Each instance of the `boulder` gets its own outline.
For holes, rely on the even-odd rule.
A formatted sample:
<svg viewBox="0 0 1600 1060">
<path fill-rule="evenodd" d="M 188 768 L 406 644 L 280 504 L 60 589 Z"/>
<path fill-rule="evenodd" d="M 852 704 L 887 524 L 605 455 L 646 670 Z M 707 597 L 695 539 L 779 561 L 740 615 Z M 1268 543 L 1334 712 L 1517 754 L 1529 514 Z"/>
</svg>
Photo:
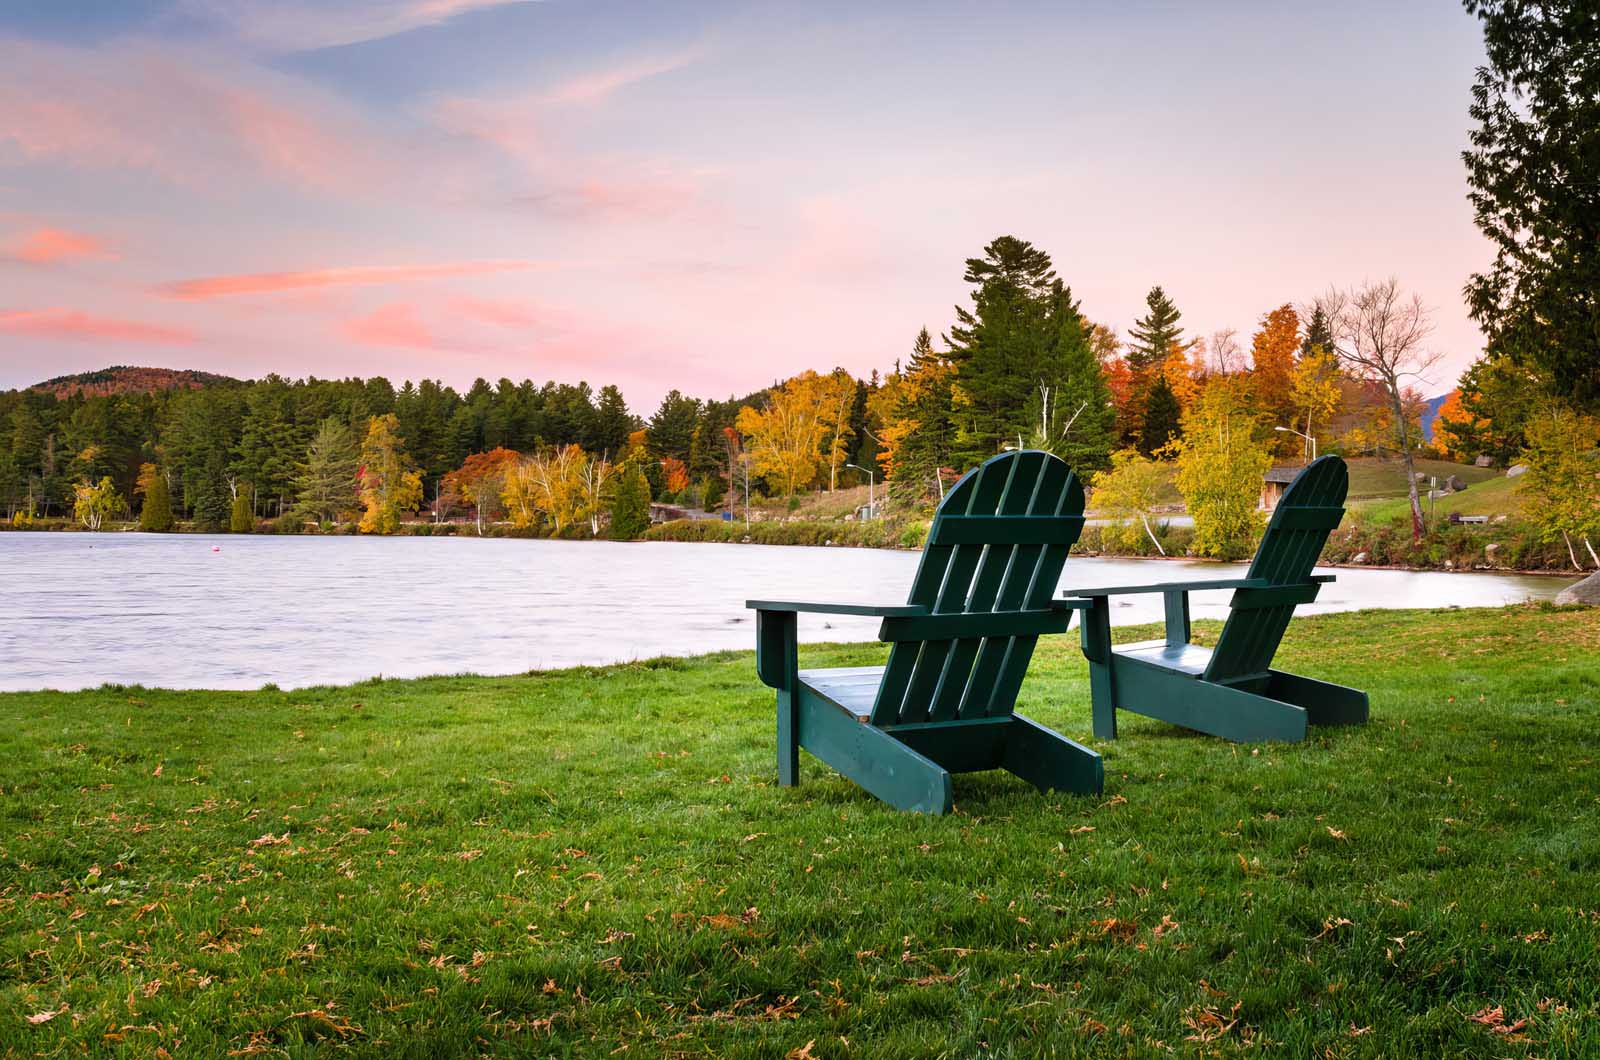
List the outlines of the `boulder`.
<svg viewBox="0 0 1600 1060">
<path fill-rule="evenodd" d="M 1491 468 L 1495 466 L 1495 458 L 1487 454 L 1482 454 L 1477 457 L 1474 462 L 1474 466 L 1481 468 Z"/>
<path fill-rule="evenodd" d="M 1367 563 L 1369 559 L 1368 553 L 1364 551 L 1357 554 L 1350 559 L 1350 563 L 1358 565 Z"/>
<path fill-rule="evenodd" d="M 1513 478 L 1521 475 L 1525 473 L 1529 470 L 1526 464 L 1516 464 L 1506 470 L 1506 477 Z"/>
<path fill-rule="evenodd" d="M 1555 599 L 1556 605 L 1567 605 L 1578 604 L 1590 606 L 1600 606 L 1600 572 L 1596 572 L 1562 591 Z"/>
<path fill-rule="evenodd" d="M 1445 481 L 1445 485 L 1451 492 L 1459 492 L 1467 489 L 1467 483 L 1457 475 L 1451 475 Z"/>
<path fill-rule="evenodd" d="M 1496 554 L 1501 548 L 1501 544 L 1491 542 L 1485 546 L 1485 553 L 1486 559 L 1493 561 Z"/>
</svg>

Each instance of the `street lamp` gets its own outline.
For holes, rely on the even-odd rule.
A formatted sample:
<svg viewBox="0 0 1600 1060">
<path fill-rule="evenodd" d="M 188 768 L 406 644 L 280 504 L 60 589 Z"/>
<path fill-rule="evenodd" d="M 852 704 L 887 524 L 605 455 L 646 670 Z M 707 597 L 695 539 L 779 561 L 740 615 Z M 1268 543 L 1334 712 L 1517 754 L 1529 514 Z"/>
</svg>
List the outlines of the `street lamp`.
<svg viewBox="0 0 1600 1060">
<path fill-rule="evenodd" d="M 1312 436 L 1291 428 L 1280 426 L 1274 426 L 1275 431 L 1295 434 L 1301 437 L 1310 443 L 1311 459 L 1314 460 L 1317 458 L 1317 444 L 1316 439 Z"/>
<path fill-rule="evenodd" d="M 852 463 L 846 463 L 846 467 L 852 468 L 863 471 L 869 475 L 869 513 L 871 517 L 876 517 L 875 504 L 875 476 L 873 471 Z"/>
</svg>

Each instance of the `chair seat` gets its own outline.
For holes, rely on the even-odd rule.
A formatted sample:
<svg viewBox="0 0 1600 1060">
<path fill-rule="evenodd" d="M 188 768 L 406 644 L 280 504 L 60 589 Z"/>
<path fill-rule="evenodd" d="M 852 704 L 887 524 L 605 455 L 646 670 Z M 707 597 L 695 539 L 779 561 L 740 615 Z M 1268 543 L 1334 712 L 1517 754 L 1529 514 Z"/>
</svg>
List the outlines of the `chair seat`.
<svg viewBox="0 0 1600 1060">
<path fill-rule="evenodd" d="M 1116 646 L 1113 650 L 1119 655 L 1189 676 L 1198 677 L 1203 674 L 1212 657 L 1212 648 L 1192 644 L 1170 645 L 1164 640 L 1153 640 Z"/>
<path fill-rule="evenodd" d="M 884 666 L 802 670 L 798 674 L 799 680 L 821 696 L 837 705 L 863 723 L 868 720 L 885 670 Z"/>
</svg>

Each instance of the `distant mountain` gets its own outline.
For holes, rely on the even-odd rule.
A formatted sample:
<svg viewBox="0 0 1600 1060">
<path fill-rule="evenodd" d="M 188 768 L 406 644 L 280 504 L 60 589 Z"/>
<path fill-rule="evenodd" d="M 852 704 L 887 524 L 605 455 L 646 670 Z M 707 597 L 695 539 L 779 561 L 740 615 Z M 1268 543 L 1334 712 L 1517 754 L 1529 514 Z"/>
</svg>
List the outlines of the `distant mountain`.
<svg viewBox="0 0 1600 1060">
<path fill-rule="evenodd" d="M 1434 435 L 1434 426 L 1440 409 L 1449 397 L 1449 393 L 1429 399 L 1425 402 L 1420 418 L 1420 424 L 1424 443 L 1432 443 Z"/>
<path fill-rule="evenodd" d="M 34 385 L 29 389 L 49 392 L 61 399 L 79 391 L 88 397 L 130 393 L 149 393 L 180 388 L 199 389 L 205 386 L 241 382 L 233 378 L 203 371 L 134 366 L 112 366 L 104 369 L 57 377 Z"/>
</svg>

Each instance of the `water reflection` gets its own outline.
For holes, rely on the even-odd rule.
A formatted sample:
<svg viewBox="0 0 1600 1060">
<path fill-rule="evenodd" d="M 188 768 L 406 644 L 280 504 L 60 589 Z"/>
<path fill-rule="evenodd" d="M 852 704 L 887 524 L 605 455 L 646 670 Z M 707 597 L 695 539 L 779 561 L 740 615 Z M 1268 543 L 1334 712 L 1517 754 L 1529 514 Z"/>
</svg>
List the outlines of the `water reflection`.
<svg viewBox="0 0 1600 1060">
<path fill-rule="evenodd" d="M 185 535 L 0 533 L 0 690 L 83 688 L 111 682 L 185 688 L 254 688 L 271 681 L 285 687 L 443 673 L 503 673 L 753 646 L 753 618 L 742 606 L 747 597 L 903 603 L 918 557 L 910 552 L 704 544 L 529 541 L 467 538 L 292 538 Z M 1575 579 L 1510 575 L 1343 570 L 1306 613 L 1362 608 L 1487 606 L 1552 597 Z M 1236 576 L 1244 568 L 1180 562 L 1074 558 L 1063 573 L 1063 587 Z M 875 620 L 813 617 L 800 622 L 803 640 L 870 640 L 878 629 Z M 1159 595 L 1119 599 L 1112 620 L 1121 625 L 1159 620 Z M 1227 591 L 1195 594 L 1195 617 L 1223 617 Z"/>
</svg>

